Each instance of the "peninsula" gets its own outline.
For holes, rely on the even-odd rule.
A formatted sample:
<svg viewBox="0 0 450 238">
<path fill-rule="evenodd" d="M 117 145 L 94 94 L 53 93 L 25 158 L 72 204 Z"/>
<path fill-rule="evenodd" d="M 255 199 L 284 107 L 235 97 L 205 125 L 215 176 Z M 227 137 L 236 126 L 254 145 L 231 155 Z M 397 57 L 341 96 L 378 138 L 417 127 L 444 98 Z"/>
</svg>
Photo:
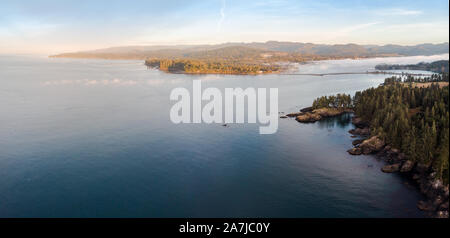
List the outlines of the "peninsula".
<svg viewBox="0 0 450 238">
<path fill-rule="evenodd" d="M 424 44 L 413 46 L 387 45 L 382 46 L 370 45 L 344 44 L 333 45 L 290 42 L 269 41 L 262 43 L 257 42 L 251 43 L 228 43 L 213 45 L 186 45 L 164 46 L 134 46 L 118 47 L 80 52 L 66 53 L 49 56 L 57 58 L 115 59 L 128 60 L 144 60 L 148 67 L 155 68 L 168 73 L 207 74 L 264 74 L 285 72 L 289 67 L 289 63 L 302 63 L 310 61 L 337 59 L 349 59 L 378 57 L 405 56 L 427 55 L 444 54 L 449 52 L 449 42 L 440 44 Z"/>
<path fill-rule="evenodd" d="M 393 77 L 385 79 L 385 83 L 376 88 L 371 88 L 363 91 L 357 92 L 352 99 L 349 95 L 341 94 L 317 98 L 311 107 L 303 109 L 299 112 L 289 114 L 283 117 L 295 117 L 297 121 L 304 123 L 317 121 L 327 117 L 337 116 L 347 112 L 353 113 L 352 123 L 357 127 L 348 132 L 355 137 L 360 137 L 352 142 L 354 147 L 348 150 L 351 155 L 374 154 L 385 160 L 387 164 L 381 170 L 386 173 L 400 173 L 415 181 L 421 192 L 425 195 L 426 199 L 418 203 L 417 207 L 434 217 L 448 218 L 449 206 L 449 89 L 449 74 L 435 74 L 429 77 L 408 77 L 404 79 L 400 77 Z"/>
<path fill-rule="evenodd" d="M 380 70 L 418 70 L 429 71 L 437 73 L 449 73 L 449 60 L 441 60 L 439 61 L 435 61 L 430 63 L 426 63 L 422 62 L 417 64 L 402 65 L 394 64 L 396 65 L 386 64 L 380 64 L 375 67 L 375 69 Z"/>
</svg>

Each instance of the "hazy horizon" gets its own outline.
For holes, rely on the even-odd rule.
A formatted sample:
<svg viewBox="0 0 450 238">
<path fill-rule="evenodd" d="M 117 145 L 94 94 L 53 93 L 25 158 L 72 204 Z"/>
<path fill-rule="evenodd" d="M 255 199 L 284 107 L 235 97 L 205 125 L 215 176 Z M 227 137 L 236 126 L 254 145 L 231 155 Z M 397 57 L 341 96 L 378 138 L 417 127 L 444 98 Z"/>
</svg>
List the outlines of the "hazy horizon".
<svg viewBox="0 0 450 238">
<path fill-rule="evenodd" d="M 423 1 L 378 1 L 374 2 L 351 0 L 335 2 L 326 0 L 313 2 L 309 1 L 277 0 L 246 2 L 230 0 L 203 1 L 199 0 L 189 2 L 173 0 L 163 2 L 157 1 L 140 1 L 127 2 L 118 0 L 108 1 L 76 1 L 70 0 L 62 1 L 44 0 L 32 1 L 13 1 L 5 0 L 0 11 L 0 54 L 33 54 L 48 55 L 65 52 L 82 51 L 124 46 L 179 45 L 190 45 L 219 44 L 231 42 L 253 42 L 282 41 L 324 44 L 335 44 L 384 45 L 388 44 L 413 45 L 428 43 L 435 44 L 449 42 L 448 1 L 443 0 Z"/>
<path fill-rule="evenodd" d="M 211 46 L 216 45 L 235 44 L 244 43 L 242 44 L 257 43 L 278 42 L 301 43 L 309 44 L 309 43 L 313 44 L 334 45 L 350 45 L 348 44 L 366 45 L 364 46 L 371 45 L 384 46 L 388 45 L 411 46 L 421 45 L 426 44 L 447 44 L 450 42 L 440 42 L 434 43 L 426 42 L 415 44 L 361 44 L 353 42 L 345 43 L 330 44 L 324 43 L 304 42 L 286 41 L 270 40 L 268 41 L 261 41 L 239 42 L 226 42 L 206 44 L 169 44 L 171 43 L 163 44 L 165 43 L 159 44 L 137 45 L 115 45 L 97 48 L 78 50 L 60 52 L 50 53 L 50 54 L 43 52 L 33 52 L 11 53 L 6 53 L 0 52 L 0 55 L 20 55 L 27 56 L 25 55 L 36 56 L 50 56 L 53 54 L 71 53 L 80 52 L 86 52 L 98 50 L 103 50 L 116 48 L 137 47 L 163 47 L 168 46 L 166 47 L 187 46 L 196 46 L 209 45 Z"/>
</svg>

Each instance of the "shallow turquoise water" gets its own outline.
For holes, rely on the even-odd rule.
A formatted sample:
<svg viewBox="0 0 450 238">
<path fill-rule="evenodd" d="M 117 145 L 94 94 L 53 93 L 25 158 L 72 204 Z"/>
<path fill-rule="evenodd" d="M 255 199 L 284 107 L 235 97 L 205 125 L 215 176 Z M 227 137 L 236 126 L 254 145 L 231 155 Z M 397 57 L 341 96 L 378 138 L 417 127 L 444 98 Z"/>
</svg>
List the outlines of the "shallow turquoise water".
<svg viewBox="0 0 450 238">
<path fill-rule="evenodd" d="M 348 93 L 378 85 L 385 77 L 381 75 L 344 75 L 319 77 L 305 76 L 269 75 L 260 76 L 174 75 L 148 69 L 139 61 L 78 60 L 23 56 L 0 56 L 0 217 L 292 217 L 419 217 L 423 215 L 415 206 L 421 195 L 397 175 L 380 173 L 382 162 L 371 156 L 352 157 L 345 152 L 351 145 L 349 116 L 311 124 L 300 124 L 291 119 L 280 119 L 278 133 L 271 135 L 258 135 L 258 124 L 230 124 L 228 128 L 217 124 L 172 124 L 169 119 L 169 109 L 173 103 L 169 99 L 169 92 L 176 87 L 192 88 L 192 79 L 201 79 L 204 88 L 209 87 L 275 87 L 279 88 L 279 112 L 292 112 L 311 104 L 314 97 L 342 92 Z M 299 72 L 366 70 L 372 69 L 380 59 L 321 62 L 300 67 Z M 399 63 L 435 59 L 430 57 L 396 58 Z"/>
</svg>

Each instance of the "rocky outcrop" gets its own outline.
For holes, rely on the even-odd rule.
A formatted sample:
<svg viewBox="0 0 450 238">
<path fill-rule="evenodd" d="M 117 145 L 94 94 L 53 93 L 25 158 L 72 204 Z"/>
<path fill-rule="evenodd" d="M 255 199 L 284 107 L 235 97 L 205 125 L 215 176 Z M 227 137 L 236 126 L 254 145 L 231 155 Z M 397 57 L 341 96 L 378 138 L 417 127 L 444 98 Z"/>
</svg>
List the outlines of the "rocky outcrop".
<svg viewBox="0 0 450 238">
<path fill-rule="evenodd" d="M 321 109 L 316 109 L 312 111 L 312 113 L 320 115 L 322 117 L 332 117 L 337 116 L 350 111 L 345 109 L 329 108 L 319 108 Z"/>
<path fill-rule="evenodd" d="M 404 162 L 401 167 L 400 172 L 405 173 L 412 171 L 412 170 L 414 166 L 414 162 L 410 160 L 408 160 Z"/>
<path fill-rule="evenodd" d="M 353 117 L 352 119 L 352 123 L 358 128 L 365 128 L 369 127 L 369 123 L 366 122 L 361 119 L 362 118 L 357 117 Z"/>
<path fill-rule="evenodd" d="M 363 136 L 367 136 L 370 135 L 370 130 L 369 123 L 368 123 L 357 117 L 353 117 L 352 119 L 352 123 L 354 124 L 356 128 L 349 130 L 349 133 L 353 135 Z"/>
<path fill-rule="evenodd" d="M 400 169 L 401 164 L 399 163 L 395 164 L 382 166 L 381 170 L 386 173 L 391 173 L 398 172 Z"/>
<path fill-rule="evenodd" d="M 425 195 L 428 201 L 420 201 L 417 205 L 420 209 L 426 211 L 431 212 L 433 217 L 442 218 L 448 218 L 448 213 L 449 209 L 448 205 L 449 199 L 449 189 L 448 185 L 444 186 L 443 181 L 436 177 L 436 172 L 429 173 L 429 166 L 419 163 L 414 170 L 415 172 L 414 177 L 416 177 L 421 193 Z"/>
<path fill-rule="evenodd" d="M 322 115 L 321 117 L 320 115 L 315 113 L 311 113 L 307 112 L 308 113 L 303 113 L 303 114 L 296 117 L 296 120 L 299 122 L 306 123 L 315 122 L 322 119 Z"/>
<path fill-rule="evenodd" d="M 420 210 L 424 211 L 430 216 L 438 218 L 448 218 L 449 214 L 449 186 L 443 184 L 442 180 L 437 177 L 430 164 L 418 163 L 408 159 L 408 157 L 398 149 L 385 144 L 383 140 L 375 136 L 373 136 L 368 139 L 362 141 L 360 140 L 354 140 L 352 143 L 355 147 L 346 151 L 351 155 L 370 154 L 376 153 L 378 157 L 383 159 L 388 163 L 380 169 L 386 173 L 392 173 L 399 172 L 403 175 L 413 179 L 417 184 L 421 193 L 425 195 L 426 199 L 418 203 L 417 206 Z M 358 118 L 354 117 L 352 121 L 356 128 L 348 131 L 355 136 L 368 136 L 370 133 L 369 125 Z"/>
<path fill-rule="evenodd" d="M 361 155 L 362 153 L 361 149 L 356 147 L 348 150 L 347 151 L 348 153 L 352 155 Z"/>
<path fill-rule="evenodd" d="M 385 142 L 377 137 L 378 136 L 374 136 L 370 138 L 363 141 L 359 146 L 364 154 L 369 154 L 380 151 L 384 148 L 385 144 Z"/>
<path fill-rule="evenodd" d="M 315 122 L 320 120 L 324 118 L 337 116 L 348 112 L 352 112 L 352 110 L 351 109 L 347 109 L 329 108 L 312 109 L 312 107 L 307 107 L 309 108 L 302 108 L 300 112 L 290 113 L 285 116 L 290 117 L 295 117 L 298 122 L 307 123 Z"/>
<path fill-rule="evenodd" d="M 355 146 L 355 148 L 349 149 L 347 152 L 353 155 L 368 154 L 374 153 L 382 150 L 383 149 L 385 144 L 384 141 L 375 136 L 371 137 L 371 138 L 364 140 L 361 139 L 355 140 L 351 143 Z"/>
<path fill-rule="evenodd" d="M 290 113 L 285 116 L 290 117 L 296 117 L 305 113 L 300 112 L 293 112 L 295 113 Z"/>
<path fill-rule="evenodd" d="M 387 162 L 390 164 L 398 163 L 402 163 L 407 159 L 404 153 L 401 153 L 400 150 L 399 150 L 388 145 L 386 145 L 382 150 L 376 153 L 377 156 L 382 158 Z M 407 169 L 407 167 L 404 168 Z"/>
<path fill-rule="evenodd" d="M 419 209 L 428 211 L 435 212 L 435 217 L 448 217 L 448 203 L 449 199 L 448 194 L 448 185 L 445 187 L 440 179 L 435 179 L 431 181 L 423 178 L 419 179 L 419 184 L 420 190 L 428 199 L 427 203 L 421 202 L 418 205 Z"/>
</svg>

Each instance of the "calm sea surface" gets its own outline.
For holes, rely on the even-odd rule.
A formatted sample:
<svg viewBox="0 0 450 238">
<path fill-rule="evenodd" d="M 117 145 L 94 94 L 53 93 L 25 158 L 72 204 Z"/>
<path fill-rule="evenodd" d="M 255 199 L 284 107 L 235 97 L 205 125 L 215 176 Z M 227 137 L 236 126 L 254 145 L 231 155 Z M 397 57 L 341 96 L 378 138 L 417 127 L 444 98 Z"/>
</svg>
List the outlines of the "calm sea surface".
<svg viewBox="0 0 450 238">
<path fill-rule="evenodd" d="M 257 124 L 230 124 L 228 128 L 218 124 L 172 124 L 169 118 L 169 111 L 174 102 L 169 101 L 170 90 L 177 87 L 192 88 L 192 80 L 201 78 L 203 88 L 248 87 L 279 87 L 279 112 L 293 112 L 310 105 L 317 96 L 339 93 L 350 93 L 378 85 L 384 81 L 384 75 L 295 76 L 291 75 L 235 76 L 225 75 L 175 75 L 147 69 L 141 61 L 123 61 L 56 59 L 32 56 L 0 56 L 0 217 L 421 217 L 422 213 L 415 206 L 421 195 L 399 175 L 381 173 L 382 162 L 371 156 L 349 156 L 346 151 L 351 146 L 349 115 L 313 124 L 300 124 L 292 119 L 280 119 L 278 132 L 271 135 L 259 135 Z M 359 72 L 373 69 L 377 63 L 415 63 L 440 59 L 448 59 L 448 55 L 437 56 L 355 60 L 326 61 L 297 66 L 299 73 Z"/>
</svg>

